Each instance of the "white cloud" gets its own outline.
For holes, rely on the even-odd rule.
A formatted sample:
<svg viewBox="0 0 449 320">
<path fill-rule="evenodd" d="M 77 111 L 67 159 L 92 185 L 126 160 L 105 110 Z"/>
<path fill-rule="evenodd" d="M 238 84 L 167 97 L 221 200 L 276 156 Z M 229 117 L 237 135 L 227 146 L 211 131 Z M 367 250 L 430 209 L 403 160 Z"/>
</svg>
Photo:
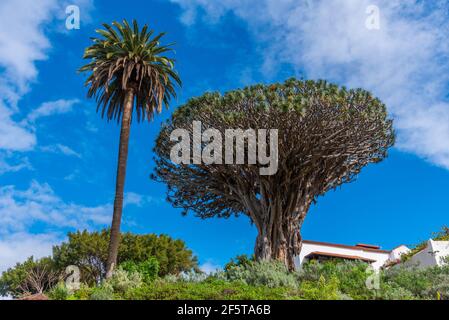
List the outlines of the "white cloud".
<svg viewBox="0 0 449 320">
<path fill-rule="evenodd" d="M 68 229 L 89 229 L 107 225 L 110 221 L 112 210 L 112 205 L 106 204 L 95 206 L 86 206 L 64 201 L 58 196 L 54 192 L 48 184 L 42 184 L 36 181 L 32 181 L 28 189 L 20 190 L 14 185 L 0 187 L 0 273 L 18 262 L 24 261 L 27 257 L 32 256 L 39 258 L 51 254 L 52 246 L 62 241 L 66 235 L 62 232 Z M 31 233 L 32 228 L 39 226 L 40 234 Z"/>
<path fill-rule="evenodd" d="M 24 232 L 10 234 L 6 237 L 0 238 L 0 274 L 4 271 L 13 266 L 18 262 L 24 262 L 28 257 L 33 256 L 39 258 L 50 255 L 52 251 L 52 246 L 56 243 L 62 240 L 58 234 L 49 233 L 45 234 L 32 234 Z"/>
<path fill-rule="evenodd" d="M 32 227 L 37 224 L 41 226 L 55 228 L 70 228 L 79 229 L 90 228 L 98 226 L 103 226 L 109 223 L 112 211 L 112 205 L 106 204 L 95 206 L 86 206 L 74 203 L 64 201 L 58 196 L 54 192 L 48 184 L 42 184 L 36 181 L 32 181 L 28 189 L 24 190 L 20 190 L 15 186 L 12 185 L 0 187 L 0 236 L 20 232 L 26 232 Z"/>
<path fill-rule="evenodd" d="M 79 99 L 75 99 L 67 100 L 61 99 L 54 101 L 46 102 L 41 105 L 37 108 L 30 112 L 27 118 L 28 121 L 33 122 L 40 118 L 70 112 L 75 104 L 79 103 Z"/>
<path fill-rule="evenodd" d="M 26 126 L 17 123 L 11 119 L 12 111 L 8 108 L 0 101 L 0 149 L 15 151 L 24 151 L 31 150 L 35 146 L 36 142 L 36 137 L 33 132 L 29 130 Z"/>
<path fill-rule="evenodd" d="M 35 134 L 34 123 L 37 119 L 48 116 L 70 112 L 75 104 L 80 102 L 76 99 L 67 100 L 62 99 L 54 101 L 45 102 L 31 112 L 24 120 L 19 123 L 12 119 L 13 113 L 12 108 L 8 108 L 0 99 L 0 149 L 12 151 L 20 151 L 20 152 L 33 150 L 37 143 L 37 139 Z"/>
<path fill-rule="evenodd" d="M 199 267 L 201 271 L 207 274 L 210 274 L 222 269 L 223 268 L 219 265 L 215 264 L 211 262 L 206 262 L 199 266 Z"/>
<path fill-rule="evenodd" d="M 76 158 L 81 158 L 81 154 L 78 153 L 69 147 L 65 145 L 60 144 L 56 144 L 54 145 L 44 146 L 40 148 L 41 151 L 59 154 L 63 154 L 69 156 L 78 157 Z"/>
<path fill-rule="evenodd" d="M 133 192 L 126 192 L 124 196 L 124 206 L 133 205 L 140 207 L 147 204 L 158 205 L 164 203 L 163 199 L 153 198 L 155 197 L 140 194 Z"/>
<path fill-rule="evenodd" d="M 23 169 L 32 169 L 32 167 L 27 157 L 19 157 L 21 158 L 17 159 L 14 157 L 8 156 L 8 154 L 0 152 L 0 175 L 7 172 L 15 172 L 19 171 Z"/>
<path fill-rule="evenodd" d="M 93 6 L 93 0 L 75 0 L 71 1 L 45 0 L 1 0 L 0 5 L 0 149 L 14 151 L 27 151 L 33 149 L 36 144 L 36 136 L 33 129 L 26 121 L 18 122 L 14 119 L 19 112 L 18 104 L 20 100 L 29 90 L 32 83 L 36 80 L 38 73 L 36 62 L 46 60 L 51 46 L 47 33 L 60 31 L 59 25 L 64 26 L 65 7 L 69 4 L 79 5 L 82 10 L 82 18 L 89 19 L 89 12 Z M 39 116 L 45 116 L 45 109 L 41 109 L 38 113 L 34 112 L 30 117 L 31 121 Z M 59 107 L 64 109 L 64 101 L 59 101 Z M 60 23 L 49 26 L 57 18 Z M 55 112 L 61 109 L 55 108 Z"/>
<path fill-rule="evenodd" d="M 0 272 L 32 255 L 36 257 L 50 255 L 52 246 L 62 241 L 67 230 L 93 229 L 108 226 L 110 222 L 113 210 L 112 204 L 102 204 L 94 206 L 89 206 L 65 201 L 55 193 L 48 184 L 32 181 L 29 187 L 23 190 L 13 185 L 0 187 Z M 135 193 L 126 193 L 125 198 L 125 205 L 142 205 L 155 200 L 151 197 L 139 195 Z M 38 234 L 30 232 L 36 227 L 40 228 Z"/>
<path fill-rule="evenodd" d="M 300 73 L 305 72 L 307 78 L 323 78 L 352 87 L 363 87 L 371 91 L 385 102 L 394 118 L 398 136 L 397 147 L 416 154 L 449 170 L 449 105 L 447 97 L 447 89 L 449 85 L 449 5 L 447 1 L 391 0 L 323 0 L 311 1 L 283 0 L 240 1 L 234 0 L 212 1 L 194 0 L 171 0 L 184 8 L 183 22 L 191 24 L 198 20 L 216 22 L 228 12 L 245 21 L 259 42 L 265 58 L 264 70 L 268 73 L 275 71 L 283 63 L 289 63 Z M 373 4 L 380 8 L 380 30 L 370 30 L 365 27 L 367 17 L 366 8 Z"/>
</svg>

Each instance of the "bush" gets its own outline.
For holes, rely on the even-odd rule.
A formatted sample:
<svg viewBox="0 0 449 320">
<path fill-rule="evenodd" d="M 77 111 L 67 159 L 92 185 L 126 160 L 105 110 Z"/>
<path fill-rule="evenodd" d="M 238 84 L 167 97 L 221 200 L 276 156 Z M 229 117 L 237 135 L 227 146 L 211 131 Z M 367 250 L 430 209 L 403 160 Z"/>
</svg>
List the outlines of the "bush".
<svg viewBox="0 0 449 320">
<path fill-rule="evenodd" d="M 255 256 L 249 257 L 246 255 L 240 255 L 235 258 L 232 258 L 230 262 L 226 264 L 224 270 L 227 271 L 232 268 L 234 267 L 245 266 L 243 267 L 248 266 L 255 261 Z"/>
<path fill-rule="evenodd" d="M 47 294 L 48 296 L 51 300 L 67 300 L 70 295 L 68 288 L 66 286 L 63 282 L 59 282 L 57 285 L 50 290 L 49 290 Z"/>
<path fill-rule="evenodd" d="M 318 281 L 305 281 L 301 283 L 300 287 L 301 297 L 308 300 L 338 300 L 340 297 L 338 289 L 339 283 L 338 279 L 335 277 L 333 277 L 328 280 L 325 279 L 323 275 L 319 277 Z"/>
<path fill-rule="evenodd" d="M 73 295 L 68 298 L 70 298 L 76 300 L 89 300 L 92 294 L 95 289 L 90 287 L 85 284 L 81 284 L 80 289 L 76 290 Z"/>
<path fill-rule="evenodd" d="M 234 264 L 228 264 L 225 271 L 216 273 L 217 278 L 230 281 L 239 281 L 252 286 L 266 286 L 270 288 L 281 287 L 297 288 L 298 284 L 297 275 L 294 273 L 290 273 L 283 263 L 275 261 L 270 262 L 266 261 L 257 262 L 255 261 L 249 260 L 244 263 Z"/>
<path fill-rule="evenodd" d="M 381 286 L 381 289 L 377 298 L 377 299 L 384 300 L 412 300 L 416 299 L 412 292 L 411 292 L 405 288 L 396 286 L 396 285 L 388 283 L 386 283 Z"/>
<path fill-rule="evenodd" d="M 145 261 L 138 263 L 131 261 L 127 261 L 119 265 L 124 270 L 131 273 L 138 273 L 142 276 L 142 280 L 147 283 L 152 281 L 158 276 L 159 268 L 159 264 L 156 258 L 150 257 Z"/>
<path fill-rule="evenodd" d="M 388 284 L 397 288 L 402 288 L 410 292 L 413 296 L 423 298 L 427 297 L 425 293 L 428 288 L 432 286 L 433 278 L 435 278 L 434 272 L 438 269 L 431 268 L 423 269 L 419 269 L 415 267 L 398 266 L 390 269 L 384 272 L 383 277 L 383 282 Z"/>
<path fill-rule="evenodd" d="M 216 279 L 211 278 L 202 282 L 187 282 L 183 281 L 177 282 L 169 282 L 159 279 L 148 285 L 128 291 L 125 299 L 142 300 L 258 300 L 295 299 L 300 298 L 297 292 L 293 291 L 289 288 L 282 287 L 278 288 L 270 288 L 262 286 L 252 286 L 239 282 L 229 282 Z"/>
<path fill-rule="evenodd" d="M 312 261 L 303 265 L 302 269 L 299 272 L 299 278 L 301 282 L 308 281 L 316 284 L 323 276 L 325 280 L 329 280 L 333 278 L 338 279 L 338 286 L 340 293 L 353 299 L 373 299 L 376 293 L 374 290 L 370 290 L 366 285 L 367 278 L 373 273 L 369 271 L 367 263 L 359 262 L 331 260 L 323 263 Z"/>
<path fill-rule="evenodd" d="M 143 282 L 141 274 L 137 272 L 129 272 L 119 268 L 114 271 L 114 273 L 111 278 L 104 281 L 103 286 L 106 287 L 110 287 L 113 293 L 121 294 L 125 294 L 129 290 L 142 286 Z"/>
<path fill-rule="evenodd" d="M 201 282 L 211 277 L 210 275 L 200 272 L 191 271 L 191 272 L 182 273 L 178 275 L 167 275 L 162 279 L 166 282 Z M 213 277 L 218 278 L 215 276 L 211 276 Z"/>
<path fill-rule="evenodd" d="M 114 300 L 115 296 L 114 297 L 114 292 L 111 286 L 106 285 L 102 285 L 93 289 L 91 294 L 90 296 L 90 300 Z"/>
</svg>

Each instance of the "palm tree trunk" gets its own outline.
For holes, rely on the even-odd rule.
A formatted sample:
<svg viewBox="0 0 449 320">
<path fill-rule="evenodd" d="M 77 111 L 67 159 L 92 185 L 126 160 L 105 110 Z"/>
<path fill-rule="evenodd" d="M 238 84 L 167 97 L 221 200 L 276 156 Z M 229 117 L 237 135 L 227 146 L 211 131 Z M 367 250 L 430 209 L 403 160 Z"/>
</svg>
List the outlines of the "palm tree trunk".
<svg viewBox="0 0 449 320">
<path fill-rule="evenodd" d="M 117 263 L 118 250 L 120 239 L 120 229 L 123 206 L 124 190 L 126 171 L 128 152 L 128 147 L 130 131 L 131 120 L 134 98 L 134 89 L 128 89 L 125 97 L 120 136 L 119 148 L 118 163 L 116 182 L 116 186 L 112 224 L 111 229 L 107 263 L 106 268 L 106 278 L 110 278 Z"/>
</svg>

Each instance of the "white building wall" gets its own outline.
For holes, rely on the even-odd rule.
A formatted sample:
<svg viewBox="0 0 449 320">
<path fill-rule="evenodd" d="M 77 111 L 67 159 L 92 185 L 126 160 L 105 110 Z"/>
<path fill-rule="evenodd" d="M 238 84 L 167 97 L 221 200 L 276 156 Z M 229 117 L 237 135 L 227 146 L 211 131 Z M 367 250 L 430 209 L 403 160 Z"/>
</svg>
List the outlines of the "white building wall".
<svg viewBox="0 0 449 320">
<path fill-rule="evenodd" d="M 360 248 L 356 247 L 347 248 L 336 246 L 303 242 L 301 251 L 299 255 L 295 258 L 295 263 L 298 269 L 304 262 L 307 255 L 313 252 L 324 252 L 334 254 L 354 256 L 358 256 L 364 258 L 375 260 L 376 261 L 371 264 L 375 270 L 379 270 L 390 258 L 390 252 L 381 251 L 367 250 L 361 247 Z"/>
<path fill-rule="evenodd" d="M 411 250 L 410 249 L 404 245 L 402 245 L 393 249 L 390 253 L 390 260 L 393 261 L 399 260 L 402 254 L 407 253 Z"/>
<path fill-rule="evenodd" d="M 438 266 L 442 266 L 445 262 L 445 258 L 449 258 L 449 241 L 432 241 L 432 248 L 435 255 L 435 259 Z"/>
<path fill-rule="evenodd" d="M 441 266 L 444 262 L 443 258 L 449 256 L 449 241 L 433 241 L 431 238 L 427 243 L 426 247 L 422 250 L 417 253 L 413 256 L 407 261 L 406 265 L 410 265 L 415 266 L 422 268 L 434 266 Z"/>
</svg>

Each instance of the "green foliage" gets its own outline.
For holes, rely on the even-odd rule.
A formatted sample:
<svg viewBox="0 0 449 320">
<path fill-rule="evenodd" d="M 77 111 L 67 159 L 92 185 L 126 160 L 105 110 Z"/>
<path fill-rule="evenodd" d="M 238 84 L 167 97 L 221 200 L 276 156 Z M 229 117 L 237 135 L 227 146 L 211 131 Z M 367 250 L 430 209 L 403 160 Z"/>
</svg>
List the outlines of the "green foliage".
<svg viewBox="0 0 449 320">
<path fill-rule="evenodd" d="M 175 86 L 181 85 L 181 81 L 174 69 L 174 60 L 165 54 L 171 51 L 170 45 L 165 46 L 160 43 L 163 33 L 153 37 L 153 31 L 148 29 L 147 25 L 140 28 L 134 19 L 131 26 L 124 19 L 122 23 L 113 21 L 112 25 L 103 24 L 104 29 L 97 29 L 98 38 L 92 38 L 93 44 L 85 50 L 83 58 L 90 61 L 79 70 L 90 74 L 85 85 L 89 87 L 88 96 L 97 98 L 98 106 L 97 111 L 101 111 L 101 116 L 106 116 L 108 120 L 114 119 L 118 121 L 123 113 L 123 103 L 126 92 L 131 87 L 134 91 L 135 97 L 134 101 L 135 115 L 134 119 L 139 121 L 147 119 L 151 120 L 155 112 L 161 112 L 163 105 L 168 106 L 172 97 L 176 97 Z"/>
<path fill-rule="evenodd" d="M 398 266 L 385 271 L 383 275 L 383 283 L 392 284 L 397 287 L 403 288 L 409 291 L 412 295 L 418 299 L 436 299 L 438 297 L 442 299 L 449 299 L 448 283 L 449 277 L 449 266 L 437 267 L 429 267 L 424 269 L 413 267 Z"/>
<path fill-rule="evenodd" d="M 239 255 L 235 258 L 232 258 L 230 262 L 226 264 L 224 270 L 226 270 L 226 271 L 234 267 L 242 266 L 246 266 L 250 265 L 254 260 L 255 262 L 255 257 L 253 256 L 249 257 L 246 255 Z"/>
<path fill-rule="evenodd" d="M 60 270 L 64 270 L 68 265 L 77 265 L 80 269 L 81 277 L 81 281 L 92 285 L 99 282 L 105 276 L 105 267 L 107 259 L 107 254 L 109 239 L 109 231 L 105 230 L 92 232 L 85 231 L 69 232 L 67 236 L 68 241 L 53 247 L 53 259 L 56 265 Z"/>
<path fill-rule="evenodd" d="M 270 288 L 281 287 L 297 288 L 298 282 L 295 273 L 289 273 L 288 270 L 284 264 L 280 262 L 270 262 L 264 261 L 258 262 L 247 259 L 243 259 L 233 264 L 228 264 L 226 270 L 222 273 L 218 273 L 218 277 L 231 281 L 240 281 L 246 284 L 254 286 L 265 286 Z"/>
<path fill-rule="evenodd" d="M 382 284 L 380 291 L 378 294 L 377 299 L 382 300 L 412 300 L 416 299 L 412 292 L 405 288 L 401 287 L 394 283 L 388 283 L 388 282 Z"/>
<path fill-rule="evenodd" d="M 33 271 L 46 271 L 47 276 L 53 275 L 52 277 L 44 277 L 43 280 L 44 289 L 47 290 L 51 288 L 54 284 L 54 275 L 56 269 L 52 259 L 48 257 L 36 260 L 32 256 L 22 263 L 17 263 L 14 267 L 10 268 L 1 274 L 0 281 L 0 296 L 5 295 L 10 295 L 14 297 L 18 297 L 25 293 L 33 294 L 39 292 L 33 291 L 33 288 L 27 288 L 30 292 L 25 292 L 25 287 L 28 275 Z"/>
<path fill-rule="evenodd" d="M 80 285 L 80 289 L 76 290 L 73 294 L 73 295 L 69 297 L 69 299 L 80 300 L 89 300 L 95 288 L 90 287 L 87 285 L 83 283 Z"/>
<path fill-rule="evenodd" d="M 121 235 L 121 240 L 119 249 L 118 260 L 119 264 L 126 261 L 131 261 L 137 264 L 146 262 L 156 258 L 159 268 L 158 275 L 163 276 L 169 274 L 176 274 L 193 269 L 198 268 L 196 258 L 192 255 L 192 251 L 187 249 L 183 240 L 175 240 L 166 235 L 162 235 L 158 236 L 153 234 L 139 235 L 127 232 Z M 108 248 L 109 236 L 108 230 L 90 232 L 86 231 L 69 233 L 67 242 L 53 248 L 53 258 L 57 266 L 62 269 L 69 265 L 77 265 L 81 270 L 81 281 L 92 285 L 104 279 Z M 148 262 L 149 272 L 156 267 L 154 262 Z"/>
<path fill-rule="evenodd" d="M 49 299 L 54 300 L 66 300 L 69 298 L 70 294 L 68 289 L 63 282 L 59 282 L 59 283 L 47 292 Z"/>
<path fill-rule="evenodd" d="M 105 285 L 107 286 L 100 286 L 93 289 L 91 294 L 89 298 L 91 299 L 89 300 L 114 300 L 115 298 L 113 289 L 111 286 Z"/>
<path fill-rule="evenodd" d="M 67 296 L 63 288 L 54 288 L 48 295 L 54 299 L 91 299 L 102 300 L 121 299 L 150 300 L 155 299 L 168 300 L 209 299 L 232 300 L 246 299 L 251 300 L 266 299 L 270 300 L 283 299 L 329 300 L 348 299 L 410 300 L 419 299 L 449 299 L 449 266 L 423 269 L 400 267 L 380 271 L 379 276 L 380 288 L 369 290 L 366 285 L 366 279 L 373 274 L 367 271 L 367 264 L 355 262 L 328 261 L 324 263 L 311 262 L 303 266 L 302 270 L 298 272 L 289 272 L 280 264 L 276 262 L 256 262 L 250 259 L 238 257 L 224 270 L 208 276 L 196 273 L 172 275 L 146 282 L 142 281 L 142 275 L 137 272 L 131 272 L 118 268 L 111 279 L 102 282 L 100 286 L 89 288 L 84 285 L 71 296 Z"/>
<path fill-rule="evenodd" d="M 111 278 L 105 280 L 102 286 L 110 288 L 112 292 L 120 294 L 125 294 L 128 290 L 140 287 L 143 285 L 142 275 L 137 272 L 129 272 L 118 267 L 114 272 Z"/>
<path fill-rule="evenodd" d="M 327 281 L 324 276 L 321 275 L 317 281 L 305 281 L 301 283 L 300 287 L 301 297 L 308 300 L 336 300 L 340 298 L 338 288 L 339 290 L 339 282 L 336 277 L 332 277 Z"/>
<path fill-rule="evenodd" d="M 163 276 L 169 274 L 177 274 L 189 271 L 193 269 L 198 269 L 197 260 L 192 254 L 192 251 L 187 249 L 183 240 L 175 240 L 166 235 L 160 235 L 158 236 L 153 234 L 143 235 L 137 235 L 129 233 L 122 234 L 122 238 L 119 250 L 119 263 L 122 261 L 133 261 L 137 263 L 146 261 L 152 257 L 156 258 L 159 264 L 159 276 Z"/>
<path fill-rule="evenodd" d="M 176 282 L 180 281 L 187 282 L 201 282 L 210 277 L 205 272 L 191 271 L 187 272 L 176 275 L 168 275 L 162 278 L 164 281 L 171 282 Z"/>
<path fill-rule="evenodd" d="M 324 263 L 319 263 L 315 261 L 311 261 L 303 266 L 299 274 L 300 281 L 310 281 L 313 283 L 319 282 L 320 278 L 323 277 L 327 280 L 334 279 L 338 279 L 338 286 L 341 293 L 353 299 L 372 299 L 376 293 L 372 290 L 369 290 L 366 285 L 367 277 L 373 273 L 368 271 L 367 270 L 368 264 L 361 262 L 344 262 L 336 260 L 331 260 Z"/>
<path fill-rule="evenodd" d="M 141 300 L 235 300 L 258 300 L 269 299 L 273 300 L 278 299 L 298 299 L 301 297 L 289 288 L 272 288 L 261 286 L 252 286 L 239 282 L 231 282 L 215 279 L 210 279 L 202 282 L 187 282 L 183 281 L 177 282 L 166 282 L 162 280 L 155 281 L 152 284 L 129 291 L 125 297 L 126 299 Z"/>
<path fill-rule="evenodd" d="M 138 263 L 133 262 L 135 261 L 126 261 L 121 264 L 120 263 L 120 267 L 128 272 L 133 273 L 137 273 L 141 275 L 144 282 L 150 282 L 154 280 L 158 276 L 159 270 L 159 262 L 155 257 L 151 257 L 145 261 Z"/>
</svg>

